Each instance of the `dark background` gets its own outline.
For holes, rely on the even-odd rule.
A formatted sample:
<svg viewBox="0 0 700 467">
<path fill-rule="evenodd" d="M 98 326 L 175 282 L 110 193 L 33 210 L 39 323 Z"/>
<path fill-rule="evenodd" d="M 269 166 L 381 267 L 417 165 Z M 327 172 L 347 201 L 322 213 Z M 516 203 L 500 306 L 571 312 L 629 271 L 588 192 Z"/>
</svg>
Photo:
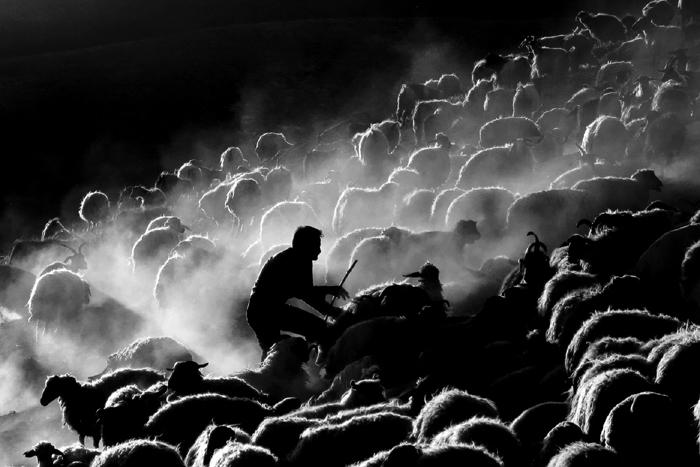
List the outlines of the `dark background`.
<svg viewBox="0 0 700 467">
<path fill-rule="evenodd" d="M 0 253 L 15 238 L 37 236 L 46 219 L 59 215 L 68 222 L 75 220 L 80 197 L 89 189 L 104 189 L 112 196 L 124 184 L 151 184 L 162 168 L 172 169 L 193 156 L 212 160 L 229 144 L 245 145 L 256 133 L 267 130 L 286 130 L 290 135 L 299 126 L 318 128 L 349 112 L 362 111 L 381 119 L 390 113 L 401 82 L 426 79 L 450 71 L 466 78 L 474 60 L 489 50 L 510 50 L 527 34 L 553 34 L 571 30 L 575 13 L 581 9 L 639 14 L 644 1 L 559 1 L 483 2 L 343 0 L 339 1 L 199 0 L 4 0 L 0 5 L 0 128 L 3 169 L 0 202 Z"/>
</svg>

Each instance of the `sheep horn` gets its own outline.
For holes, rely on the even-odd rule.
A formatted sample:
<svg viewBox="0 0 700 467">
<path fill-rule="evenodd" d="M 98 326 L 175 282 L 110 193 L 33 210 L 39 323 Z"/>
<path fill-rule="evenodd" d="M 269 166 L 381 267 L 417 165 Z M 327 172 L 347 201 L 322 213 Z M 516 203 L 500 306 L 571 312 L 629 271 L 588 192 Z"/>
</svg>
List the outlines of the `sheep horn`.
<svg viewBox="0 0 700 467">
<path fill-rule="evenodd" d="M 533 236 L 535 240 L 533 244 L 529 247 L 528 248 L 528 252 L 530 248 L 531 247 L 540 247 L 543 251 L 547 252 L 547 247 L 544 243 L 540 241 L 538 237 L 533 231 L 529 231 L 526 235 L 527 236 Z"/>
<path fill-rule="evenodd" d="M 197 364 L 198 369 L 199 368 L 203 368 L 207 366 L 208 366 L 209 363 L 208 362 L 201 364 Z"/>
<path fill-rule="evenodd" d="M 577 224 L 576 225 L 577 228 L 579 228 L 584 225 L 589 227 L 589 229 L 592 225 L 592 222 L 589 220 L 584 218 L 584 219 L 579 220 Z"/>
</svg>

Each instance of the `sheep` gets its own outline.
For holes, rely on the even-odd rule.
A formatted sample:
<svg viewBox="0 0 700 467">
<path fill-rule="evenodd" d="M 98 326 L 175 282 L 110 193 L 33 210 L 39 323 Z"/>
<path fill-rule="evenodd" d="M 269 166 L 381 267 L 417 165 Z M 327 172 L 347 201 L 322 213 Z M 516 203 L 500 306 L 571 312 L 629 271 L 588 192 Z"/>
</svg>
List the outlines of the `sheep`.
<svg viewBox="0 0 700 467">
<path fill-rule="evenodd" d="M 45 327 L 49 325 L 53 328 L 65 328 L 77 319 L 83 308 L 90 300 L 90 288 L 86 281 L 77 274 L 66 269 L 58 269 L 39 276 L 36 280 L 30 294 L 28 303 L 29 321 Z"/>
<path fill-rule="evenodd" d="M 45 441 L 41 441 L 33 446 L 30 450 L 24 452 L 24 456 L 28 458 L 36 457 L 40 467 L 50 467 L 55 465 L 68 466 L 75 462 L 89 465 L 94 458 L 100 453 L 98 450 L 89 449 L 79 445 L 74 445 L 63 447 L 59 449 L 49 442 Z"/>
<path fill-rule="evenodd" d="M 453 201 L 465 192 L 465 191 L 460 188 L 448 188 L 441 191 L 435 196 L 431 210 L 430 218 L 432 226 L 439 229 L 445 228 L 446 222 L 446 215 L 449 207 Z"/>
<path fill-rule="evenodd" d="M 599 375 L 614 370 L 623 369 L 627 369 L 635 371 L 648 379 L 652 376 L 653 369 L 645 357 L 641 355 L 632 354 L 628 355 L 611 354 L 607 356 L 594 359 L 583 359 L 570 378 L 572 382 L 570 390 L 570 394 L 574 394 L 581 388 L 586 387 L 586 384 Z"/>
<path fill-rule="evenodd" d="M 76 238 L 74 234 L 61 223 L 60 218 L 56 217 L 47 221 L 42 231 L 40 239 L 42 241 L 53 240 L 66 242 L 74 240 Z"/>
<path fill-rule="evenodd" d="M 546 466 L 555 455 L 567 446 L 581 441 L 585 441 L 586 437 L 577 425 L 570 422 L 566 421 L 558 424 L 549 431 L 541 442 L 541 448 L 538 453 L 534 456 L 534 460 L 533 465 L 540 466 Z"/>
<path fill-rule="evenodd" d="M 333 178 L 307 185 L 300 193 L 297 198 L 297 201 L 307 202 L 318 215 L 322 227 L 330 229 L 331 227 L 333 212 L 341 191 L 340 183 L 333 176 Z"/>
<path fill-rule="evenodd" d="M 405 168 L 396 168 L 390 175 L 386 182 L 398 184 L 398 189 L 397 198 L 399 199 L 410 193 L 421 186 L 421 177 L 417 170 Z"/>
<path fill-rule="evenodd" d="M 107 358 L 107 364 L 105 369 L 93 378 L 97 378 L 108 372 L 121 368 L 152 368 L 158 370 L 163 371 L 180 361 L 192 360 L 195 356 L 192 351 L 178 341 L 170 337 L 164 336 L 160 337 L 148 337 L 140 338 L 111 354 Z"/>
<path fill-rule="evenodd" d="M 578 190 L 588 193 L 593 200 L 594 205 L 601 209 L 638 210 L 643 209 L 649 202 L 650 191 L 659 191 L 663 185 L 651 169 L 641 169 L 634 172 L 629 178 L 613 177 L 598 177 L 577 182 L 572 186 L 572 190 Z"/>
<path fill-rule="evenodd" d="M 339 197 L 333 214 L 333 230 L 338 235 L 342 235 L 352 230 L 364 227 L 381 227 L 391 225 L 393 220 L 396 201 L 396 196 L 399 186 L 393 182 L 387 182 L 376 189 L 346 188 Z"/>
<path fill-rule="evenodd" d="M 461 422 L 477 416 L 498 418 L 498 412 L 494 403 L 488 399 L 455 389 L 445 389 L 428 401 L 416 417 L 413 426 L 412 437 L 420 443 L 428 443 L 438 434 L 448 428 Z"/>
<path fill-rule="evenodd" d="M 695 404 L 700 394 L 700 381 L 691 369 L 698 363 L 700 352 L 700 341 L 696 337 L 685 339 L 670 347 L 665 353 L 659 362 L 656 371 L 655 381 L 660 390 L 672 397 L 674 401 L 681 407 L 688 407 Z"/>
<path fill-rule="evenodd" d="M 416 145 L 428 143 L 433 141 L 438 133 L 450 130 L 456 120 L 464 116 L 465 108 L 461 102 L 453 103 L 446 100 L 441 99 L 437 100 L 420 101 L 416 106 L 412 118 Z"/>
<path fill-rule="evenodd" d="M 541 446 L 542 441 L 552 429 L 560 423 L 564 421 L 568 413 L 568 404 L 564 402 L 552 402 L 550 401 L 537 404 L 525 410 L 520 414 L 510 423 L 510 427 L 520 441 L 524 451 L 527 457 L 532 457 L 537 453 Z"/>
<path fill-rule="evenodd" d="M 258 368 L 237 373 L 236 376 L 261 392 L 269 395 L 272 400 L 280 400 L 286 397 L 297 397 L 304 400 L 310 396 L 310 390 L 307 386 L 308 375 L 304 370 L 303 366 L 309 358 L 309 347 L 304 339 L 297 337 L 288 337 L 274 344 L 268 352 L 264 360 Z"/>
<path fill-rule="evenodd" d="M 598 116 L 611 116 L 617 118 L 621 118 L 622 114 L 622 103 L 619 94 L 614 91 L 603 92 L 598 103 Z"/>
<path fill-rule="evenodd" d="M 496 75 L 495 80 L 497 86 L 505 88 L 516 88 L 519 83 L 525 84 L 529 81 L 531 73 L 531 64 L 527 57 L 523 55 L 508 55 L 506 57 L 507 61 Z"/>
<path fill-rule="evenodd" d="M 475 117 L 479 117 L 483 116 L 483 111 L 486 97 L 488 92 L 493 89 L 494 83 L 493 79 L 480 79 L 476 82 L 475 82 L 468 92 L 464 104 L 466 111 Z"/>
<path fill-rule="evenodd" d="M 522 449 L 520 443 L 512 429 L 496 419 L 483 417 L 474 417 L 466 421 L 451 427 L 435 436 L 431 442 L 432 446 L 456 444 L 471 444 L 484 447 L 488 451 L 503 460 L 505 466 L 512 466 L 519 465 L 522 461 Z"/>
<path fill-rule="evenodd" d="M 91 467 L 140 467 L 148 465 L 156 465 L 160 467 L 186 467 L 180 456 L 174 447 L 163 442 L 139 439 L 126 442 L 109 448 L 101 452 L 92 462 Z"/>
<path fill-rule="evenodd" d="M 290 456 L 291 465 L 313 465 L 344 466 L 364 459 L 378 452 L 392 447 L 407 439 L 411 432 L 412 419 L 408 417 L 391 413 L 380 413 L 355 417 L 338 425 L 326 424 L 308 428 L 301 434 L 299 442 Z"/>
<path fill-rule="evenodd" d="M 686 127 L 676 114 L 672 113 L 667 113 L 662 115 L 654 116 L 649 115 L 647 125 L 644 130 L 644 149 L 645 157 L 650 161 L 654 161 L 671 162 L 678 157 L 684 146 L 687 132 Z"/>
<path fill-rule="evenodd" d="M 257 140 L 255 148 L 255 151 L 260 161 L 266 165 L 272 162 L 276 162 L 292 146 L 287 140 L 285 136 L 282 133 L 268 132 L 260 135 Z"/>
<path fill-rule="evenodd" d="M 81 202 L 79 210 L 79 216 L 87 225 L 89 230 L 106 222 L 110 213 L 110 201 L 106 194 L 100 191 L 91 191 L 84 196 Z"/>
<path fill-rule="evenodd" d="M 255 180 L 251 178 L 237 178 L 231 185 L 226 195 L 225 204 L 226 209 L 233 215 L 240 230 L 247 228 L 252 224 L 259 210 L 263 203 L 263 193 L 259 183 Z"/>
<path fill-rule="evenodd" d="M 396 214 L 396 223 L 399 225 L 419 230 L 425 230 L 429 228 L 431 224 L 430 219 L 430 213 L 435 197 L 435 192 L 427 189 L 417 190 L 403 198 L 403 202 L 398 206 Z"/>
<path fill-rule="evenodd" d="M 429 87 L 423 84 L 402 84 L 402 85 L 397 97 L 397 105 L 395 115 L 396 120 L 403 129 L 412 116 L 416 104 L 420 101 L 434 99 L 438 99 L 442 97 L 440 91 Z"/>
<path fill-rule="evenodd" d="M 647 16 L 643 16 L 632 26 L 632 30 L 636 33 L 643 33 L 645 40 L 651 49 L 652 55 L 651 59 L 652 65 L 656 64 L 659 57 L 665 57 L 673 51 L 683 48 L 685 44 L 684 30 L 681 27 L 673 25 L 662 25 L 654 23 L 652 19 Z"/>
<path fill-rule="evenodd" d="M 494 53 L 489 53 L 483 58 L 475 62 L 473 67 L 471 76 L 472 80 L 472 85 L 476 85 L 480 81 L 487 81 L 491 79 L 493 75 L 497 74 L 509 61 L 509 59 Z"/>
<path fill-rule="evenodd" d="M 548 467 L 613 467 L 619 465 L 619 460 L 616 452 L 598 444 L 583 441 L 579 441 L 568 445 L 562 448 L 548 463 Z"/>
<path fill-rule="evenodd" d="M 660 114 L 670 113 L 675 114 L 680 121 L 685 124 L 691 121 L 692 117 L 692 100 L 686 88 L 677 81 L 667 80 L 660 85 L 657 89 L 652 100 L 651 110 L 658 112 Z"/>
<path fill-rule="evenodd" d="M 479 143 L 482 148 L 488 148 L 516 142 L 521 139 L 528 142 L 539 142 L 542 138 L 542 134 L 535 123 L 531 119 L 523 117 L 504 117 L 494 119 L 484 124 L 481 128 L 479 134 L 480 139 Z"/>
<path fill-rule="evenodd" d="M 532 63 L 530 76 L 532 79 L 539 78 L 557 79 L 562 78 L 567 74 L 571 64 L 571 60 L 567 50 L 561 48 L 545 47 L 533 36 L 527 36 L 520 45 L 520 48 L 525 48 L 532 57 Z"/>
<path fill-rule="evenodd" d="M 141 270 L 149 271 L 159 266 L 166 260 L 169 255 L 171 250 L 179 243 L 186 228 L 176 218 L 166 220 L 166 226 L 162 227 L 154 228 L 145 232 L 137 239 L 132 248 L 130 261 L 134 272 L 143 271 Z"/>
<path fill-rule="evenodd" d="M 621 162 L 625 157 L 627 144 L 629 140 L 629 135 L 625 126 L 619 118 L 604 115 L 597 118 L 587 126 L 583 137 L 582 146 L 586 154 L 594 154 L 598 157 L 613 162 Z"/>
<path fill-rule="evenodd" d="M 581 360 L 580 368 L 587 362 L 594 362 L 615 355 L 646 355 L 646 351 L 643 349 L 644 345 L 639 339 L 627 337 L 627 338 L 606 337 L 596 341 L 589 346 Z"/>
<path fill-rule="evenodd" d="M 147 387 L 164 379 L 162 374 L 150 369 L 121 369 L 104 375 L 99 379 L 89 382 L 80 382 L 70 375 L 54 375 L 47 378 L 40 402 L 42 406 L 46 406 L 58 397 L 62 410 L 65 423 L 78 433 L 80 443 L 84 444 L 85 436 L 92 436 L 95 447 L 99 446 L 100 436 L 95 413 L 99 409 L 103 407 L 110 394 L 121 387 L 131 384 L 136 384 L 142 387 Z"/>
<path fill-rule="evenodd" d="M 486 93 L 486 98 L 484 102 L 484 117 L 489 120 L 501 118 L 510 116 L 512 113 L 515 91 L 511 89 L 497 87 Z"/>
<path fill-rule="evenodd" d="M 209 466 L 214 467 L 241 467 L 250 466 L 273 467 L 278 465 L 278 458 L 266 449 L 258 446 L 236 442 L 230 442 L 222 448 L 215 452 L 211 459 Z"/>
<path fill-rule="evenodd" d="M 205 215 L 214 220 L 220 225 L 225 223 L 229 218 L 228 212 L 226 205 L 227 196 L 232 186 L 235 181 L 228 180 L 218 184 L 214 187 L 204 193 L 198 200 L 198 207 Z"/>
<path fill-rule="evenodd" d="M 259 231 L 259 238 L 262 246 L 266 248 L 270 246 L 284 243 L 289 241 L 293 236 L 294 230 L 300 225 L 318 225 L 319 221 L 315 212 L 309 204 L 301 202 L 282 201 L 269 208 L 261 217 Z"/>
<path fill-rule="evenodd" d="M 68 245 L 63 245 L 67 248 L 72 251 L 73 254 L 67 257 L 62 261 L 57 261 L 50 264 L 43 268 L 43 270 L 37 275 L 40 276 L 57 269 L 66 269 L 76 273 L 79 273 L 89 267 L 86 261 L 85 256 L 82 251 L 86 243 L 83 243 L 79 246 L 77 251 Z"/>
<path fill-rule="evenodd" d="M 461 169 L 457 183 L 458 188 L 465 189 L 494 186 L 500 186 L 513 192 L 528 191 L 528 187 L 532 185 L 532 180 L 534 165 L 534 160 L 531 152 L 526 143 L 520 142 L 484 149 L 473 155 Z"/>
<path fill-rule="evenodd" d="M 688 465 L 696 465 L 699 457 L 695 451 L 694 435 L 687 422 L 688 417 L 672 399 L 666 395 L 654 392 L 643 392 L 629 396 L 614 407 L 607 416 L 601 435 L 601 441 L 609 448 L 615 450 L 628 465 L 657 464 Z"/>
<path fill-rule="evenodd" d="M 121 191 L 117 204 L 120 209 L 126 209 L 142 207 L 148 208 L 161 207 L 167 203 L 167 198 L 164 192 L 160 189 L 155 187 L 149 188 L 139 185 L 126 187 Z"/>
<path fill-rule="evenodd" d="M 201 433 L 189 450 L 184 460 L 187 467 L 209 467 L 213 455 L 219 450 L 225 447 L 230 442 L 237 443 L 251 443 L 251 436 L 239 428 L 229 425 L 219 425 L 211 424 Z"/>
<path fill-rule="evenodd" d="M 245 167 L 249 165 L 249 163 L 243 154 L 240 148 L 236 146 L 231 146 L 222 152 L 220 159 L 220 169 L 224 176 L 224 177 L 232 175 L 238 171 L 239 167 Z"/>
<path fill-rule="evenodd" d="M 513 98 L 512 107 L 512 117 L 521 117 L 532 118 L 535 112 L 539 110 L 541 104 L 539 94 L 533 83 L 525 85 L 518 83 L 517 89 Z"/>
<path fill-rule="evenodd" d="M 287 415 L 280 417 L 268 417 L 261 423 L 253 434 L 251 438 L 253 444 L 263 447 L 269 450 L 280 459 L 285 459 L 289 456 L 296 446 L 302 433 L 308 428 L 318 426 L 324 422 L 321 420 L 297 417 Z"/>
<path fill-rule="evenodd" d="M 144 427 L 150 416 L 156 412 L 166 401 L 165 394 L 168 386 L 163 382 L 159 382 L 144 390 L 133 384 L 128 385 L 116 390 L 108 397 L 103 407 L 95 410 L 95 416 L 99 429 L 102 444 L 106 447 L 122 443 L 130 439 L 145 438 Z"/>
<path fill-rule="evenodd" d="M 155 183 L 155 187 L 165 193 L 168 198 L 169 203 L 173 203 L 183 198 L 190 196 L 194 191 L 194 187 L 191 181 L 179 177 L 175 174 L 167 172 L 162 172 L 158 177 Z"/>
<path fill-rule="evenodd" d="M 286 201 L 290 196 L 293 184 L 291 171 L 283 167 L 278 166 L 271 169 L 265 176 L 265 181 L 261 186 L 263 198 L 265 205 L 273 205 L 281 201 Z"/>
<path fill-rule="evenodd" d="M 644 340 L 664 335 L 678 330 L 681 326 L 681 322 L 676 319 L 663 315 L 656 316 L 640 310 L 630 310 L 624 311 L 616 310 L 595 314 L 584 323 L 574 336 L 566 351 L 565 360 L 565 366 L 569 375 L 578 366 L 589 345 L 604 337 L 634 337 Z"/>
<path fill-rule="evenodd" d="M 267 402 L 268 397 L 264 394 L 239 378 L 233 377 L 215 378 L 209 377 L 205 377 L 201 374 L 200 370 L 208 365 L 208 363 L 198 364 L 193 361 L 190 360 L 186 361 L 177 361 L 173 367 L 168 369 L 171 373 L 168 379 L 168 386 L 172 396 L 179 397 L 188 395 L 208 393 L 219 394 L 231 397 L 236 397 L 245 398 L 261 402 Z"/>
<path fill-rule="evenodd" d="M 676 8 L 671 3 L 666 0 L 651 0 L 642 8 L 642 15 L 645 17 L 650 19 L 654 24 L 664 26 L 670 24 L 676 15 Z"/>
<path fill-rule="evenodd" d="M 350 388 L 346 391 L 338 402 L 331 402 L 323 404 L 307 406 L 289 414 L 290 417 L 295 417 L 317 419 L 322 419 L 342 411 L 358 407 L 370 405 L 385 401 L 384 389 L 379 381 L 374 379 L 367 379 L 358 381 L 351 381 Z"/>
<path fill-rule="evenodd" d="M 617 62 L 608 62 L 601 66 L 597 73 L 595 84 L 598 89 L 612 88 L 614 90 L 619 90 L 624 88 L 629 82 L 635 74 L 635 67 L 631 62 L 623 61 L 619 61 Z"/>
<path fill-rule="evenodd" d="M 517 237 L 522 239 L 522 232 L 533 231 L 541 235 L 542 242 L 551 245 L 559 245 L 569 236 L 573 226 L 582 218 L 595 211 L 591 208 L 590 195 L 584 191 L 571 189 L 558 189 L 535 192 L 516 199 L 508 208 L 506 224 L 506 231 Z M 522 250 L 522 240 L 516 247 L 518 252 Z M 561 213 L 553 218 L 552 212 Z"/>
<path fill-rule="evenodd" d="M 211 423 L 236 425 L 248 434 L 252 433 L 264 418 L 275 414 L 274 410 L 252 400 L 239 398 L 232 398 L 217 394 L 200 394 L 180 398 L 163 406 L 151 416 L 145 426 L 145 432 L 148 437 L 174 445 L 178 445 L 178 451 L 183 457 L 194 443 L 201 432 Z"/>
<path fill-rule="evenodd" d="M 457 224 L 461 219 L 471 219 L 475 221 L 477 228 L 484 238 L 495 238 L 505 226 L 508 207 L 515 201 L 515 194 L 504 188 L 488 187 L 490 188 L 473 188 L 460 194 L 452 201 L 446 211 L 445 220 L 446 227 L 450 228 Z"/>
<path fill-rule="evenodd" d="M 442 446 L 429 446 L 421 447 L 410 444 L 400 444 L 388 451 L 381 452 L 364 461 L 352 466 L 357 467 L 399 466 L 434 467 L 442 466 L 447 467 L 467 466 L 481 467 L 501 467 L 505 465 L 500 458 L 480 446 L 465 444 Z"/>
<path fill-rule="evenodd" d="M 592 14 L 581 10 L 576 16 L 576 22 L 587 29 L 591 33 L 592 37 L 602 43 L 615 42 L 621 42 L 626 40 L 626 28 L 619 18 L 613 15 L 602 13 L 598 13 Z"/>
<path fill-rule="evenodd" d="M 326 258 L 326 282 L 329 283 L 339 282 L 349 263 L 352 252 L 360 241 L 366 238 L 378 236 L 382 234 L 382 228 L 360 228 L 349 232 L 338 238 L 330 249 Z"/>
<path fill-rule="evenodd" d="M 433 189 L 440 187 L 447 179 L 451 170 L 451 162 L 449 152 L 442 148 L 438 147 L 433 147 L 429 148 L 424 148 L 417 151 L 412 154 L 408 162 L 407 168 L 411 170 L 416 170 L 419 174 L 422 187 Z"/>
<path fill-rule="evenodd" d="M 538 312 L 541 318 L 546 322 L 550 320 L 553 309 L 557 304 L 561 300 L 566 296 L 578 290 L 601 284 L 601 279 L 592 274 L 586 272 L 565 270 L 559 270 L 555 274 L 545 285 L 544 289 L 538 300 Z"/>
</svg>

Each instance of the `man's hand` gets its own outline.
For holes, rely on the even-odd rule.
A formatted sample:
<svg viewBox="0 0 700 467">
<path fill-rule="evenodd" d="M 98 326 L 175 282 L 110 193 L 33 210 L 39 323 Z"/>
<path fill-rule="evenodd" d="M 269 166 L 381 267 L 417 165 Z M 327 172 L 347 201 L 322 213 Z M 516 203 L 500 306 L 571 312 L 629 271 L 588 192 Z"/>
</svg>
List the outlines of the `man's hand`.
<svg viewBox="0 0 700 467">
<path fill-rule="evenodd" d="M 349 297 L 349 293 L 341 286 L 327 286 L 327 293 L 336 297 L 344 299 L 348 299 Z"/>
</svg>

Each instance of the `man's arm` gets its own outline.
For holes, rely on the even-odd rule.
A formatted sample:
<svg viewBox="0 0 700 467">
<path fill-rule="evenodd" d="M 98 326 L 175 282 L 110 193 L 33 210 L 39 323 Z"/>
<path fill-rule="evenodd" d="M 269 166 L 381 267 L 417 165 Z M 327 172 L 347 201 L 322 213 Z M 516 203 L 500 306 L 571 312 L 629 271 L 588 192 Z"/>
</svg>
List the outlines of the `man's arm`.
<svg viewBox="0 0 700 467">
<path fill-rule="evenodd" d="M 331 295 L 347 299 L 349 295 L 345 289 L 339 286 L 313 286 L 302 296 L 298 297 L 323 314 L 337 315 L 336 308 L 331 306 L 325 299 L 326 295 Z"/>
</svg>

